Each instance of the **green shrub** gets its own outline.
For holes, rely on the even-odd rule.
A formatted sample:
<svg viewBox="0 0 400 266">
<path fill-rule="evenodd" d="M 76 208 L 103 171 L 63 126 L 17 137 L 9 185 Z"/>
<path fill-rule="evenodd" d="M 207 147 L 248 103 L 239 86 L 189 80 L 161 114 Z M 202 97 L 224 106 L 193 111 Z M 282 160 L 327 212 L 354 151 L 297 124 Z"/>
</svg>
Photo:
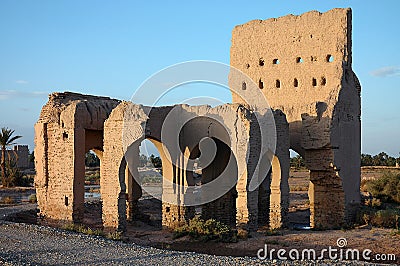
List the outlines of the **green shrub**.
<svg viewBox="0 0 400 266">
<path fill-rule="evenodd" d="M 268 230 L 264 233 L 268 236 L 274 236 L 279 235 L 282 233 L 280 232 L 276 229 L 270 229 Z"/>
<path fill-rule="evenodd" d="M 400 229 L 400 211 L 397 209 L 388 209 L 378 210 L 365 207 L 361 211 L 358 218 L 359 218 L 359 224 L 363 224 L 362 223 L 371 225 L 376 227 Z"/>
<path fill-rule="evenodd" d="M 377 208 L 381 206 L 382 204 L 381 200 L 376 198 L 371 198 L 373 199 L 366 199 L 365 201 L 365 205 L 368 206 L 375 208 Z"/>
<path fill-rule="evenodd" d="M 85 227 L 83 226 L 78 228 L 78 232 L 89 235 L 96 235 L 101 236 L 103 235 L 103 231 L 99 229 L 96 229 L 94 230 L 89 227 Z"/>
<path fill-rule="evenodd" d="M 106 235 L 106 238 L 113 240 L 118 241 L 122 240 L 122 232 L 118 231 L 114 232 L 111 232 Z"/>
<path fill-rule="evenodd" d="M 4 180 L 3 185 L 6 187 L 12 187 L 16 186 L 27 187 L 32 186 L 34 182 L 34 179 L 33 175 L 25 175 L 21 172 L 17 166 L 17 161 L 15 160 L 8 160 L 6 163 L 7 175 L 5 179 Z"/>
<path fill-rule="evenodd" d="M 365 183 L 365 187 L 368 192 L 370 192 L 373 197 L 380 199 L 385 202 L 395 202 L 400 203 L 400 174 L 395 174 L 391 172 L 385 172 L 382 177 L 374 180 L 370 180 Z"/>
<path fill-rule="evenodd" d="M 62 229 L 75 232 L 91 235 L 104 236 L 104 232 L 100 229 L 96 229 L 94 230 L 89 227 L 85 227 L 84 225 L 78 224 L 69 223 L 62 226 Z"/>
<path fill-rule="evenodd" d="M 99 183 L 100 179 L 100 172 L 98 171 L 93 171 L 95 172 L 87 173 L 85 176 L 85 181 L 93 183 Z"/>
<path fill-rule="evenodd" d="M 31 203 L 36 203 L 37 201 L 37 199 L 36 194 L 32 194 L 28 197 L 28 201 Z"/>
<path fill-rule="evenodd" d="M 188 235 L 193 239 L 202 241 L 206 242 L 211 240 L 217 242 L 237 242 L 237 233 L 226 225 L 218 221 L 211 219 L 205 221 L 197 217 L 190 220 L 188 224 L 179 227 L 174 230 L 174 239 Z"/>
<path fill-rule="evenodd" d="M 399 212 L 394 210 L 388 209 L 390 210 L 380 210 L 373 214 L 372 218 L 371 219 L 371 224 L 374 226 L 386 228 L 398 228 L 398 222 Z"/>
<path fill-rule="evenodd" d="M 62 225 L 62 226 L 61 228 L 68 231 L 75 231 L 75 224 L 71 223 L 66 224 Z"/>
</svg>

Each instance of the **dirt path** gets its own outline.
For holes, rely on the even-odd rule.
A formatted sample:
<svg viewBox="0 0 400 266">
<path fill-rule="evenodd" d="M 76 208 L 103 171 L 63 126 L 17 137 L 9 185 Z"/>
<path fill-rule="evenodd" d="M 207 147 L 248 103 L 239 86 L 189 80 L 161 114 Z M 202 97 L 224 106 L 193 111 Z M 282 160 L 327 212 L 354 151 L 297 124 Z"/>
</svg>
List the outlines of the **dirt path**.
<svg viewBox="0 0 400 266">
<path fill-rule="evenodd" d="M 37 208 L 37 204 L 36 203 L 34 204 L 28 203 L 30 204 L 23 204 L 5 207 L 1 207 L 0 210 L 0 220 L 6 220 L 9 216 L 17 214 L 22 212 L 34 210 Z"/>
<path fill-rule="evenodd" d="M 246 257 L 218 256 L 202 254 L 191 252 L 182 252 L 141 246 L 133 243 L 126 243 L 109 240 L 100 237 L 84 235 L 43 226 L 22 224 L 0 221 L 0 265 L 147 265 L 240 265 L 345 265 L 379 265 L 353 261 L 330 260 L 312 261 L 302 261 L 298 260 L 294 261 L 280 260 L 259 260 L 255 258 Z M 221 246 L 220 249 L 228 249 L 229 245 L 225 246 Z M 239 245 L 246 246 L 244 241 Z"/>
</svg>

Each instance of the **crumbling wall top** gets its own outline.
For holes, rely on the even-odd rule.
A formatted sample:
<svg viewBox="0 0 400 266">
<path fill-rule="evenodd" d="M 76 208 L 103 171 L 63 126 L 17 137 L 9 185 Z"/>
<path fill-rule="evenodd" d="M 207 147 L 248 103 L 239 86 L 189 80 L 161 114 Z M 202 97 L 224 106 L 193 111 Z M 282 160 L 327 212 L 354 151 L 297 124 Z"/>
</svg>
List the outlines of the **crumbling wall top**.
<svg viewBox="0 0 400 266">
<path fill-rule="evenodd" d="M 80 103 L 84 103 L 88 112 L 93 116 L 96 116 L 99 112 L 99 110 L 94 110 L 100 108 L 100 113 L 104 113 L 108 116 L 112 110 L 114 108 L 122 101 L 114 99 L 107 97 L 87 95 L 77 93 L 69 92 L 54 92 L 49 95 L 49 99 L 47 103 L 43 107 L 39 118 L 38 123 L 43 123 L 60 122 L 61 113 L 69 107 L 70 107 L 74 110 L 76 106 Z M 93 122 L 97 117 L 92 117 Z"/>
<path fill-rule="evenodd" d="M 321 102 L 326 104 L 326 115 L 331 117 L 340 92 L 343 87 L 345 71 L 351 72 L 351 8 L 344 9 L 336 8 L 324 13 L 311 11 L 298 16 L 290 15 L 278 18 L 263 20 L 254 20 L 234 28 L 232 34 L 231 59 L 231 65 L 249 76 L 263 93 L 272 108 L 282 110 L 287 116 L 289 122 L 296 121 L 301 121 L 301 114 L 306 113 L 317 117 L 316 103 Z M 230 86 L 236 90 L 241 90 L 246 87 L 241 82 L 232 80 Z M 233 93 L 233 103 L 242 101 Z"/>
</svg>

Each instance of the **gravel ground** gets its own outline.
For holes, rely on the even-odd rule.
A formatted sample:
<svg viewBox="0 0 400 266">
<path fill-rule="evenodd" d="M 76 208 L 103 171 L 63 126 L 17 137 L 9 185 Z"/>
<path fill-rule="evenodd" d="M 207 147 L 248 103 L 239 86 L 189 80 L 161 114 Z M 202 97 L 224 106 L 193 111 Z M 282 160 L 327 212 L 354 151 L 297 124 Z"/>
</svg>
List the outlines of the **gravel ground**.
<svg viewBox="0 0 400 266">
<path fill-rule="evenodd" d="M 364 263 L 337 261 L 321 261 L 317 262 L 295 261 L 264 261 L 248 257 L 239 257 L 217 256 L 193 253 L 191 252 L 181 252 L 145 247 L 134 244 L 127 244 L 120 241 L 113 241 L 101 237 L 85 235 L 53 228 L 42 226 L 18 223 L 7 222 L 3 220 L 7 213 L 11 213 L 18 210 L 25 210 L 30 208 L 25 206 L 7 209 L 0 208 L 0 265 L 345 265 L 368 265 Z"/>
</svg>

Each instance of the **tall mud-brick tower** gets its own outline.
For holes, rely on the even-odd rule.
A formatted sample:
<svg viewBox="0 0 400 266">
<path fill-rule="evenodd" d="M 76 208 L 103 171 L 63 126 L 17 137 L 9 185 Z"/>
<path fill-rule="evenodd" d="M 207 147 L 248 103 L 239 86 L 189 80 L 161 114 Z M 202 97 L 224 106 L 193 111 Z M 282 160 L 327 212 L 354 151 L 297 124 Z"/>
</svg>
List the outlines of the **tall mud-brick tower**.
<svg viewBox="0 0 400 266">
<path fill-rule="evenodd" d="M 289 123 L 290 141 L 290 148 L 299 153 L 303 157 L 310 172 L 309 194 L 311 215 L 310 220 L 312 227 L 323 228 L 334 228 L 353 221 L 360 202 L 360 141 L 361 137 L 360 126 L 361 103 L 360 96 L 361 86 L 352 69 L 352 42 L 351 38 L 352 26 L 352 9 L 334 9 L 324 13 L 313 11 L 297 16 L 292 15 L 264 20 L 255 20 L 235 27 L 232 34 L 231 65 L 248 75 L 262 92 L 272 109 L 279 109 L 284 112 Z M 230 85 L 233 90 L 240 90 L 242 95 L 253 97 L 246 94 L 246 89 L 250 93 L 246 81 L 230 76 Z M 245 101 L 232 91 L 233 103 L 242 103 Z"/>
</svg>

